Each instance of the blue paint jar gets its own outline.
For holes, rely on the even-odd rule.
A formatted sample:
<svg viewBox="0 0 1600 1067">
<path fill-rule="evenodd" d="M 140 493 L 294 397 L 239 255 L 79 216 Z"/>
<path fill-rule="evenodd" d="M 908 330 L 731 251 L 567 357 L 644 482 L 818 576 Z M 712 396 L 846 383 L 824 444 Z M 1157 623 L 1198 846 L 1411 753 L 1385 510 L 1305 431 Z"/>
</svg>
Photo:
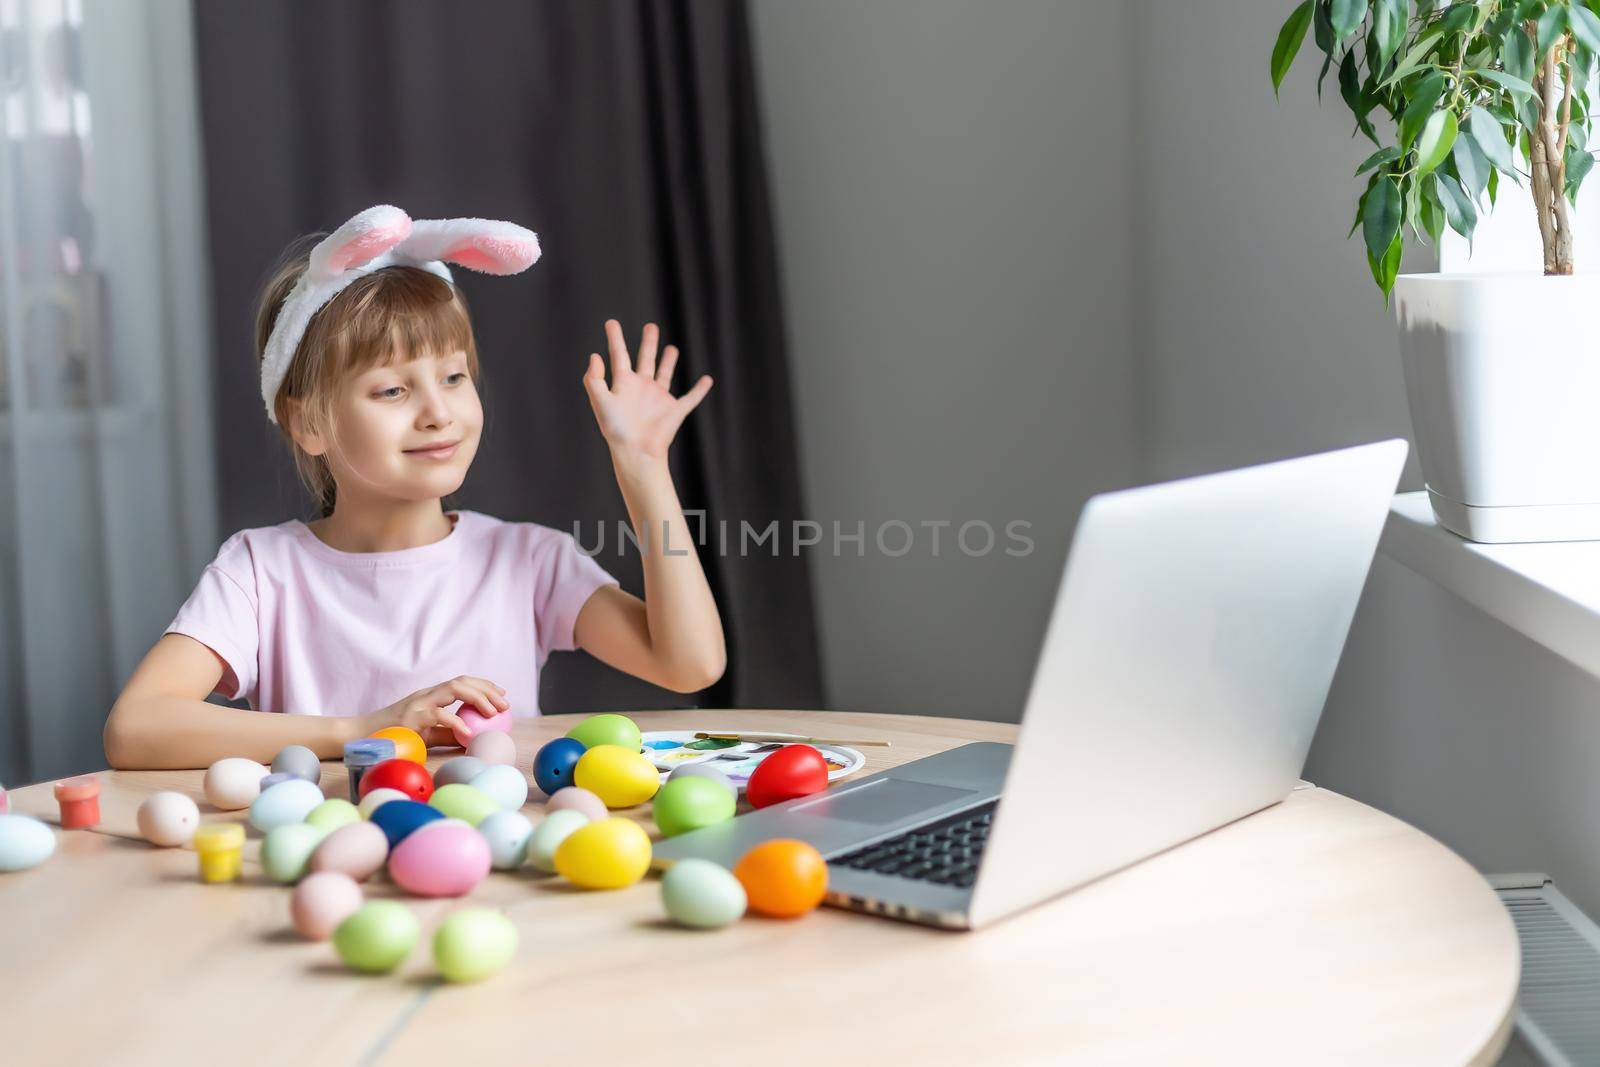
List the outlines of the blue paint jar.
<svg viewBox="0 0 1600 1067">
<path fill-rule="evenodd" d="M 379 763 L 396 757 L 397 749 L 394 741 L 387 738 L 364 738 L 345 743 L 343 751 L 345 764 L 349 781 L 349 798 L 352 803 L 360 803 L 359 791 L 361 780 L 367 770 Z"/>
</svg>

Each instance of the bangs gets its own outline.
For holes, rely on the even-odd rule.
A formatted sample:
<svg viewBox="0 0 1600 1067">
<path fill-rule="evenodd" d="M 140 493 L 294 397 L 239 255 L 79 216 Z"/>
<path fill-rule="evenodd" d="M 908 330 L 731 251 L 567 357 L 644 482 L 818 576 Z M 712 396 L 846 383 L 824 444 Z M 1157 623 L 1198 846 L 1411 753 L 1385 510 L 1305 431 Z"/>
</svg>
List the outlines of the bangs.
<svg viewBox="0 0 1600 1067">
<path fill-rule="evenodd" d="M 323 352 L 323 382 L 329 385 L 376 366 L 397 364 L 429 354 L 441 359 L 460 351 L 466 353 L 473 378 L 479 377 L 469 313 L 458 290 L 452 284 L 421 268 L 397 267 L 377 271 L 354 282 L 320 310 L 307 331 L 304 346 Z"/>
</svg>

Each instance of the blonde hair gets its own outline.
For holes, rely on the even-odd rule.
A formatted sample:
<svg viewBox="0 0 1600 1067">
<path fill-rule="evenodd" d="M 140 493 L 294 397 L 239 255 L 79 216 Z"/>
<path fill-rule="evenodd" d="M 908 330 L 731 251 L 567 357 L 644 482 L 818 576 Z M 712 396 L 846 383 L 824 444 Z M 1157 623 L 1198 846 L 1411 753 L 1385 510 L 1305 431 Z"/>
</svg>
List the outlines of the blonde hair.
<svg viewBox="0 0 1600 1067">
<path fill-rule="evenodd" d="M 453 284 L 421 268 L 398 266 L 367 273 L 347 286 L 312 317 L 290 363 L 273 405 L 278 427 L 291 450 L 298 474 L 325 517 L 333 512 L 337 489 L 326 456 L 312 456 L 300 448 L 290 432 L 290 400 L 298 401 L 305 429 L 334 439 L 333 409 L 338 390 L 350 377 L 376 366 L 393 364 L 408 354 L 464 352 L 473 382 L 480 381 L 480 369 L 469 313 L 463 296 Z M 270 276 L 258 301 L 255 332 L 256 367 L 259 378 L 266 345 L 283 304 L 308 265 L 311 250 L 326 234 L 310 234 L 292 243 Z"/>
</svg>

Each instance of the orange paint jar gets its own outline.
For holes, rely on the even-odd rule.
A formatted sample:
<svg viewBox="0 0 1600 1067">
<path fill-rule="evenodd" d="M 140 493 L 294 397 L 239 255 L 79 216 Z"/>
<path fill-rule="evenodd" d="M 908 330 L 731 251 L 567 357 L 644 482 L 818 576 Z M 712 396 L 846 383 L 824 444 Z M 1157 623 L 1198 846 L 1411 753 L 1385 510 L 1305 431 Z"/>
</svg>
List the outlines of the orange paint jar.
<svg viewBox="0 0 1600 1067">
<path fill-rule="evenodd" d="M 54 794 L 60 809 L 60 824 L 63 829 L 79 829 L 95 826 L 100 820 L 99 798 L 100 786 L 99 780 L 91 776 L 83 776 L 57 782 L 54 786 Z"/>
</svg>

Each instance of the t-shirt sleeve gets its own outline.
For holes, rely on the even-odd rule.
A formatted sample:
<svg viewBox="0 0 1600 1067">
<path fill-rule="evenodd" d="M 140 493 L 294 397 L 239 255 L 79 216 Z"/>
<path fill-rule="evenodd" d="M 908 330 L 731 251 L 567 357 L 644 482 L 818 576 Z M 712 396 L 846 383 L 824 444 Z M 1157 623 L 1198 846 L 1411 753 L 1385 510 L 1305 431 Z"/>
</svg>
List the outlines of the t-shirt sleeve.
<svg viewBox="0 0 1600 1067">
<path fill-rule="evenodd" d="M 237 534 L 221 547 L 215 560 L 205 568 L 196 587 L 165 632 L 183 634 L 208 646 L 225 662 L 226 668 L 215 691 L 231 701 L 253 690 L 256 683 L 259 642 L 259 630 L 254 572 L 248 547 Z"/>
<path fill-rule="evenodd" d="M 604 584 L 621 584 L 593 558 L 582 551 L 571 534 L 541 527 L 542 537 L 536 546 L 535 622 L 538 646 L 538 662 L 542 666 L 551 651 L 570 651 L 576 648 L 574 629 L 577 616 L 591 595 Z"/>
</svg>

